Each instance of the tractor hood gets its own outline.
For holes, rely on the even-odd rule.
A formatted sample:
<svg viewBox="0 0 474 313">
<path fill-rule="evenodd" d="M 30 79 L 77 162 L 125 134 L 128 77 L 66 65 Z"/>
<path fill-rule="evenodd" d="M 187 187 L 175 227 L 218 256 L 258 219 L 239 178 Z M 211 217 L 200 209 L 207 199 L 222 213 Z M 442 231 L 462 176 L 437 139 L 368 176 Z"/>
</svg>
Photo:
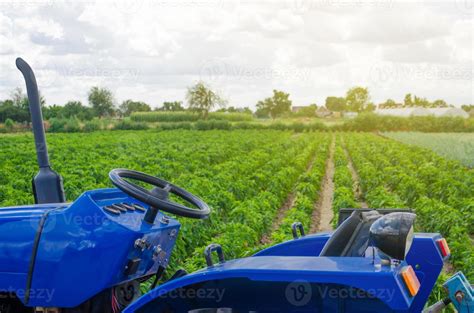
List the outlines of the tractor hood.
<svg viewBox="0 0 474 313">
<path fill-rule="evenodd" d="M 43 204 L 36 205 L 9 207 L 0 209 L 0 266 L 1 271 L 0 276 L 0 290 L 7 292 L 25 287 L 28 272 L 33 250 L 35 239 L 39 230 L 40 222 L 47 212 L 69 206 L 66 204 Z"/>
</svg>

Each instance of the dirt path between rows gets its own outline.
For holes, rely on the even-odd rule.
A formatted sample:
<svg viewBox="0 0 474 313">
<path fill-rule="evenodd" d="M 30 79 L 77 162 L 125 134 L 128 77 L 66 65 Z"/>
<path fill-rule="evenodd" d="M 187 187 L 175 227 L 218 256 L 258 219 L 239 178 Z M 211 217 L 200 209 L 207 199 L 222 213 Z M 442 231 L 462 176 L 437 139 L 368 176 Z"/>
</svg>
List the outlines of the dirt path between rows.
<svg viewBox="0 0 474 313">
<path fill-rule="evenodd" d="M 279 209 L 276 217 L 269 232 L 266 233 L 261 239 L 261 244 L 268 244 L 272 242 L 271 238 L 271 234 L 278 230 L 285 216 L 285 213 L 294 206 L 296 199 L 296 192 L 292 191 L 288 196 L 283 205 Z M 307 166 L 304 172 L 308 172 L 312 169 L 316 155 L 315 154 Z"/>
<path fill-rule="evenodd" d="M 351 173 L 353 184 L 353 191 L 360 208 L 368 208 L 368 206 L 364 199 L 363 193 L 361 188 L 360 179 L 357 172 L 355 168 L 352 160 L 345 146 L 344 142 L 343 141 L 344 151 L 344 152 L 348 161 L 348 167 Z"/>
<path fill-rule="evenodd" d="M 316 202 L 312 217 L 312 221 L 311 226 L 310 233 L 314 233 L 320 231 L 328 231 L 332 230 L 332 226 L 331 222 L 333 218 L 333 213 L 332 206 L 334 190 L 334 181 L 333 181 L 335 169 L 334 162 L 335 136 L 333 136 L 329 152 L 329 157 L 326 163 L 326 169 L 321 188 L 318 201 Z"/>
</svg>

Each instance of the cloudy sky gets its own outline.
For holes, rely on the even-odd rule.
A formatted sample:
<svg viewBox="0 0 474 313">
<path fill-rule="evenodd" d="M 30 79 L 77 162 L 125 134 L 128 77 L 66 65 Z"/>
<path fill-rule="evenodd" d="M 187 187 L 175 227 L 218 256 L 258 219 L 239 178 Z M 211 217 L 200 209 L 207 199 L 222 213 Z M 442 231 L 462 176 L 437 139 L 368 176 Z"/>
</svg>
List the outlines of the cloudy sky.
<svg viewBox="0 0 474 313">
<path fill-rule="evenodd" d="M 342 96 L 348 88 L 358 85 L 367 86 L 375 103 L 391 98 L 400 101 L 407 92 L 433 100 L 440 98 L 454 105 L 473 103 L 473 0 L 412 1 L 404 0 L 185 0 L 141 0 L 114 2 L 32 0 L 15 2 L 0 0 L 0 99 L 8 98 L 14 88 L 24 84 L 14 65 L 15 57 L 21 56 L 30 63 L 36 72 L 41 91 L 49 104 L 63 104 L 69 100 L 80 100 L 87 104 L 87 91 L 94 85 L 106 87 L 114 92 L 117 103 L 130 98 L 158 106 L 164 101 L 184 100 L 186 87 L 199 80 L 205 81 L 229 99 L 229 105 L 254 107 L 257 101 L 271 94 L 272 88 L 290 92 L 294 104 L 323 103 L 328 95 Z"/>
</svg>

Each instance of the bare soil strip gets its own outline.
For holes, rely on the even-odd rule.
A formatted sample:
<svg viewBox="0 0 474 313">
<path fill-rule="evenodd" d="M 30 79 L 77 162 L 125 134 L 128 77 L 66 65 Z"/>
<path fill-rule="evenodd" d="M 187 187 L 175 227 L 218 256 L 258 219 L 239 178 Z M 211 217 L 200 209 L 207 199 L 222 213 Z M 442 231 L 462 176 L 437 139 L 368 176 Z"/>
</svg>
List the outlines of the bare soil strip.
<svg viewBox="0 0 474 313">
<path fill-rule="evenodd" d="M 284 203 L 278 210 L 277 216 L 276 217 L 269 232 L 266 233 L 261 239 L 261 243 L 263 244 L 267 244 L 271 243 L 271 234 L 273 234 L 280 226 L 285 216 L 285 213 L 294 206 L 296 199 L 296 193 L 297 192 L 293 191 L 288 196 Z M 313 156 L 313 157 L 307 166 L 305 172 L 309 172 L 312 169 L 314 162 L 316 156 Z"/>
<path fill-rule="evenodd" d="M 331 222 L 333 218 L 333 213 L 332 206 L 334 190 L 334 174 L 335 170 L 334 163 L 335 137 L 333 135 L 331 146 L 330 145 L 329 157 L 326 163 L 326 168 L 325 175 L 322 182 L 322 187 L 319 194 L 319 198 L 315 205 L 314 211 L 313 212 L 310 233 L 314 233 L 320 231 L 328 231 L 332 230 Z"/>
<path fill-rule="evenodd" d="M 349 154 L 346 147 L 344 145 L 344 152 L 348 161 L 348 167 L 351 173 L 352 178 L 353 182 L 353 191 L 356 198 L 361 208 L 368 208 L 368 204 L 364 201 L 364 197 L 362 191 L 360 181 L 360 179 Z"/>
</svg>

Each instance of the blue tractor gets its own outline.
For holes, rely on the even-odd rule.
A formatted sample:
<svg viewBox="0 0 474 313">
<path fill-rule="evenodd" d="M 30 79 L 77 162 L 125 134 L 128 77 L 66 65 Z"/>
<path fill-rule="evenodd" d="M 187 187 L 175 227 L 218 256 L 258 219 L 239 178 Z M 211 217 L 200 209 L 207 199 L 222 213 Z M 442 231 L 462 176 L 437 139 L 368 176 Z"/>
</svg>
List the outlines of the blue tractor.
<svg viewBox="0 0 474 313">
<path fill-rule="evenodd" d="M 142 281 L 161 278 L 167 267 L 180 230 L 180 223 L 174 217 L 204 219 L 210 214 L 209 206 L 196 196 L 164 180 L 134 170 L 116 169 L 108 174 L 115 188 L 86 191 L 72 203 L 66 203 L 61 177 L 50 168 L 35 76 L 27 63 L 19 58 L 16 63 L 26 82 L 40 173 L 32 179 L 36 205 L 0 208 L 0 313 L 45 312 L 49 313 L 184 312 L 190 313 L 247 312 L 421 312 L 450 253 L 446 240 L 440 234 L 412 232 L 416 215 L 407 210 L 341 210 L 339 218 L 339 226 L 334 232 L 305 235 L 300 223 L 293 224 L 294 239 L 268 248 L 250 257 L 226 261 L 222 247 L 211 244 L 204 252 L 208 267 L 193 273 L 179 271 L 157 287 L 154 283 L 146 294 L 139 292 Z M 438 312 L 451 302 L 459 312 L 474 312 L 473 289 L 462 274 L 458 273 L 445 283 L 450 296 L 424 311 Z M 184 201 L 178 203 L 169 199 L 170 193 Z M 143 188 L 144 184 L 151 185 L 152 189 Z"/>
</svg>

